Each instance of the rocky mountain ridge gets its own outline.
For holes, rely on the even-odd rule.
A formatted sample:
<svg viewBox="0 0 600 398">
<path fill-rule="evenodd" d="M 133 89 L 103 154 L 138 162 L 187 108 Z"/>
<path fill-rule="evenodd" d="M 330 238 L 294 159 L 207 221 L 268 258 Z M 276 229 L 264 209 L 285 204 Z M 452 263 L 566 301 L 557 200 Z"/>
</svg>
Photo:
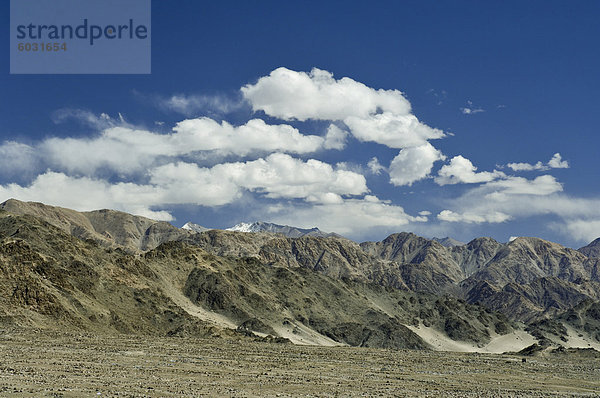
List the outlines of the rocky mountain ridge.
<svg viewBox="0 0 600 398">
<path fill-rule="evenodd" d="M 87 212 L 79 212 L 69 209 L 47 205 L 35 202 L 26 202 L 10 199 L 0 204 L 0 209 L 15 215 L 29 215 L 38 217 L 69 234 L 81 239 L 90 239 L 105 247 L 118 247 L 130 251 L 145 251 L 156 247 L 164 242 L 181 239 L 191 232 L 179 229 L 166 222 L 162 222 L 113 210 L 106 209 Z"/>
<path fill-rule="evenodd" d="M 600 258 L 600 238 L 598 238 L 594 240 L 594 241 L 587 245 L 577 250 L 580 252 L 585 255 L 589 257 Z"/>
<path fill-rule="evenodd" d="M 219 230 L 196 232 L 181 230 L 166 224 L 118 212 L 102 211 L 83 213 L 37 204 L 9 201 L 0 206 L 12 215 L 29 215 L 49 223 L 70 235 L 95 243 L 106 250 L 120 248 L 130 255 L 141 255 L 159 246 L 179 244 L 200 249 L 209 255 L 235 262 L 241 259 L 250 259 L 261 266 L 319 275 L 341 283 L 378 286 L 393 292 L 402 291 L 413 294 L 437 297 L 452 297 L 467 304 L 476 304 L 500 312 L 513 321 L 530 323 L 559 317 L 584 302 L 598 302 L 600 289 L 600 260 L 578 251 L 536 238 L 518 238 L 504 245 L 490 238 L 477 238 L 464 245 L 446 247 L 436 241 L 426 239 L 410 233 L 393 234 L 382 241 L 357 243 L 336 236 L 322 237 L 306 236 L 290 238 L 280 234 L 258 232 L 252 234 Z M 428 317 L 423 314 L 417 323 L 424 326 Z M 248 309 L 243 313 L 249 316 L 253 313 Z M 231 291 L 228 297 L 233 300 L 234 295 Z"/>
<path fill-rule="evenodd" d="M 80 239 L 38 217 L 0 211 L 0 327 L 59 328 L 66 330 L 83 330 L 101 333 L 123 333 L 202 336 L 239 333 L 291 341 L 300 344 L 337 345 L 424 349 L 433 348 L 418 333 L 418 327 L 434 328 L 448 338 L 468 342 L 475 347 L 484 347 L 496 336 L 512 333 L 513 325 L 504 317 L 456 299 L 386 288 L 376 284 L 329 277 L 303 267 L 291 268 L 265 264 L 252 257 L 224 257 L 209 253 L 199 247 L 178 241 L 166 242 L 144 253 L 129 253 L 119 248 L 104 247 L 91 239 Z"/>
<path fill-rule="evenodd" d="M 297 238 L 305 236 L 324 237 L 333 236 L 337 236 L 336 234 L 324 232 L 315 227 L 311 228 L 302 228 L 259 221 L 248 223 L 243 222 L 226 229 L 228 231 L 254 233 L 266 232 L 270 233 L 281 234 L 290 238 Z"/>
<path fill-rule="evenodd" d="M 431 240 L 435 241 L 441 244 L 445 247 L 462 246 L 466 244 L 467 243 L 463 242 L 457 240 L 450 237 L 446 237 L 442 238 L 433 237 Z"/>
</svg>

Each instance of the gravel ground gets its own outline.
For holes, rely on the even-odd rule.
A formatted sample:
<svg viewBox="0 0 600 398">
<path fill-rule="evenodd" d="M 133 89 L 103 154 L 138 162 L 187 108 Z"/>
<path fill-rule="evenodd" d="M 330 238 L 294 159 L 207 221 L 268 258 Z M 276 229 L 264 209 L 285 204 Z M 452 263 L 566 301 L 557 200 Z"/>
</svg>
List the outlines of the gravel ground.
<svg viewBox="0 0 600 398">
<path fill-rule="evenodd" d="M 570 396 L 600 396 L 600 360 L 578 357 L 527 358 L 527 362 L 516 356 L 505 355 L 402 351 L 340 347 L 310 347 L 227 338 L 202 339 L 125 336 L 106 336 L 41 332 L 10 333 L 0 334 L 0 396 L 49 397 L 327 397 L 440 396 L 475 397 Z"/>
</svg>

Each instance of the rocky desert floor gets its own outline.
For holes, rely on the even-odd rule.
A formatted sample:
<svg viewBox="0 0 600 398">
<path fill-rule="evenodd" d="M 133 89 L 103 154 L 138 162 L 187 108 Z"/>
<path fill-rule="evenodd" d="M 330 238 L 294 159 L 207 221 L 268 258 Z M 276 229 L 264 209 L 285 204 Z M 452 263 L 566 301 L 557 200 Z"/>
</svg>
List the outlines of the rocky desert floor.
<svg viewBox="0 0 600 398">
<path fill-rule="evenodd" d="M 104 336 L 81 334 L 53 333 L 47 332 L 0 332 L 0 396 L 33 397 L 338 397 L 437 396 L 481 397 L 562 396 L 600 396 L 600 360 L 581 356 L 528 357 L 525 363 L 520 356 L 476 353 L 456 353 L 406 350 L 400 351 L 364 348 L 299 346 L 288 344 L 260 342 L 245 338 L 225 338 L 199 339 L 174 337 Z"/>
</svg>

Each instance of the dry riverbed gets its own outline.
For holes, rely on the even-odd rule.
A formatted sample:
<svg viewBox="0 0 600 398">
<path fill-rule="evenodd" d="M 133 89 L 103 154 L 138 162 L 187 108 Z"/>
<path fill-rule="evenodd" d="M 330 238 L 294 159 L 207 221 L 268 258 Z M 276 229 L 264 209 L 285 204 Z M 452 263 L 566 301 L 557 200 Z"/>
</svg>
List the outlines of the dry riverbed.
<svg viewBox="0 0 600 398">
<path fill-rule="evenodd" d="M 433 396 L 497 397 L 506 396 L 600 396 L 600 359 L 571 356 L 527 358 L 525 363 L 519 356 L 469 353 L 452 353 L 417 351 L 398 351 L 362 348 L 297 346 L 287 344 L 258 342 L 240 338 L 217 338 L 209 339 L 140 337 L 134 336 L 100 336 L 80 334 L 26 333 L 0 333 L 0 396 L 53 397 L 268 397 Z"/>
</svg>

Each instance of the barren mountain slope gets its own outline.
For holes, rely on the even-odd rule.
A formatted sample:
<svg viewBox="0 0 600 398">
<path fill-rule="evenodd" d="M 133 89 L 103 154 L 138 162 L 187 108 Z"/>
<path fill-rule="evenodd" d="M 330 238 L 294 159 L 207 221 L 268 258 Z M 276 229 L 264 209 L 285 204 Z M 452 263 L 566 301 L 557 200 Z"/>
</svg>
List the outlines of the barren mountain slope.
<svg viewBox="0 0 600 398">
<path fill-rule="evenodd" d="M 181 239 L 190 232 L 177 228 L 166 222 L 160 222 L 143 217 L 135 216 L 122 212 L 111 210 L 100 210 L 88 212 L 79 212 L 69 209 L 46 205 L 34 202 L 26 202 L 10 199 L 0 205 L 0 209 L 19 215 L 30 215 L 38 217 L 72 235 L 82 239 L 91 239 L 106 247 L 115 247 L 119 246 L 128 250 L 147 250 L 153 248 L 166 241 Z"/>
<path fill-rule="evenodd" d="M 111 332 L 165 335 L 203 335 L 227 332 L 226 327 L 287 338 L 298 343 L 313 344 L 344 344 L 379 347 L 426 348 L 427 344 L 405 325 L 428 325 L 449 338 L 479 345 L 486 344 L 494 334 L 510 332 L 512 326 L 502 317 L 455 299 L 401 291 L 372 284 L 332 278 L 303 267 L 294 268 L 271 266 L 252 258 L 224 258 L 182 242 L 169 242 L 143 254 L 129 254 L 119 249 L 104 248 L 91 241 L 82 241 L 39 219 L 28 215 L 20 216 L 2 212 L 0 216 L 0 312 L 3 325 Z"/>
<path fill-rule="evenodd" d="M 587 245 L 577 250 L 580 252 L 585 255 L 589 257 L 600 258 L 600 238 L 598 238 L 594 240 L 594 241 Z"/>
<path fill-rule="evenodd" d="M 529 321 L 551 317 L 587 299 L 598 300 L 600 289 L 600 259 L 586 257 L 583 253 L 536 238 L 519 238 L 508 244 L 501 244 L 490 238 L 478 238 L 462 246 L 445 247 L 438 243 L 409 233 L 392 234 L 381 242 L 367 242 L 359 244 L 340 237 L 314 237 L 288 238 L 280 234 L 266 233 L 248 233 L 214 230 L 199 233 L 178 229 L 168 224 L 109 210 L 82 213 L 40 204 L 9 200 L 0 206 L 14 214 L 33 214 L 79 238 L 92 240 L 105 247 L 120 247 L 132 253 L 153 248 L 164 242 L 181 241 L 201 248 L 214 255 L 228 257 L 232 261 L 244 257 L 253 257 L 263 264 L 295 270 L 301 268 L 312 270 L 332 278 L 367 283 L 372 282 L 385 287 L 431 293 L 438 295 L 449 294 L 472 303 L 483 304 L 516 320 Z"/>
</svg>

